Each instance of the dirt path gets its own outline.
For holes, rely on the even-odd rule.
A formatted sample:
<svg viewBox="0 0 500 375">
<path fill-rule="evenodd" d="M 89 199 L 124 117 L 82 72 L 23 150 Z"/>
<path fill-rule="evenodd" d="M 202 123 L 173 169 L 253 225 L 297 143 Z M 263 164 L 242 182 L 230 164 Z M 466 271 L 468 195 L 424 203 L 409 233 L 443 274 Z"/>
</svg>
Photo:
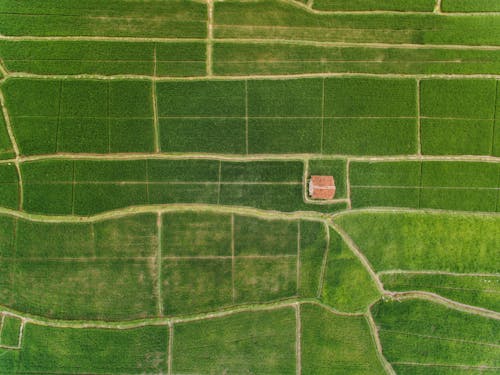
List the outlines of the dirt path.
<svg viewBox="0 0 500 375">
<path fill-rule="evenodd" d="M 497 320 L 500 320 L 500 313 L 491 310 L 457 302 L 443 297 L 437 294 L 431 292 L 417 291 L 411 291 L 407 292 L 386 292 L 385 295 L 389 297 L 399 301 L 411 299 L 420 299 L 427 300 L 433 302 L 438 303 L 452 309 Z"/>
</svg>

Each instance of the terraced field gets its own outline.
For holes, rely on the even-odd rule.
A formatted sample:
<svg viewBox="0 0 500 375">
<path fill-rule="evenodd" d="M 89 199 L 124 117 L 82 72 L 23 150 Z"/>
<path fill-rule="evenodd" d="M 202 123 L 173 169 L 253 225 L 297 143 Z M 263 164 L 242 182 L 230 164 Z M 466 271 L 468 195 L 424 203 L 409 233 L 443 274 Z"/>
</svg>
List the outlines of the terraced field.
<svg viewBox="0 0 500 375">
<path fill-rule="evenodd" d="M 354 374 L 500 374 L 500 3 L 495 0 L 154 0 L 46 0 L 38 3 L 0 0 L 0 359 L 0 374 Z M 333 200 L 313 200 L 307 188 L 312 175 L 334 176 L 336 191 Z"/>
</svg>

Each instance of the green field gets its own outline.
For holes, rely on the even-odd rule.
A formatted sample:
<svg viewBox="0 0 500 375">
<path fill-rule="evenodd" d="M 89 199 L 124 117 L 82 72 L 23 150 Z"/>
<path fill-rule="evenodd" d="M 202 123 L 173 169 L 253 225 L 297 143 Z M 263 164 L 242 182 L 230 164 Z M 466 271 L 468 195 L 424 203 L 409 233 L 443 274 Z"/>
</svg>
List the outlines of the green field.
<svg viewBox="0 0 500 375">
<path fill-rule="evenodd" d="M 446 367 L 450 370 L 466 366 L 471 373 L 481 373 L 483 367 L 488 372 L 494 373 L 498 367 L 499 349 L 497 344 L 499 339 L 499 325 L 498 320 L 489 319 L 449 309 L 443 306 L 425 301 L 414 300 L 401 302 L 394 301 L 379 303 L 373 307 L 373 314 L 379 330 L 384 354 L 393 365 L 398 374 L 413 374 L 418 373 L 415 367 L 424 371 L 426 365 L 433 364 L 438 367 L 435 373 L 439 373 L 439 367 Z"/>
<path fill-rule="evenodd" d="M 414 375 L 499 374 L 500 262 L 500 0 L 46 0 L 37 2 L 0 0 L 0 375 L 214 375 L 218 374 L 265 375 Z"/>
<path fill-rule="evenodd" d="M 46 223 L 1 216 L 0 255 L 3 270 L 0 274 L 0 296 L 3 304 L 19 311 L 29 311 L 35 314 L 66 319 L 90 319 L 115 320 L 206 312 L 227 306 L 270 301 L 297 296 L 316 297 L 321 264 L 327 244 L 323 223 L 313 221 L 268 219 L 209 211 L 177 211 L 159 215 L 149 213 L 85 223 Z M 68 286 L 60 292 L 60 285 Z"/>
<path fill-rule="evenodd" d="M 498 212 L 499 172 L 498 163 L 480 162 L 441 161 L 368 162 L 361 161 L 351 163 L 350 173 L 351 195 L 353 207 L 386 206 L 471 211 Z"/>
</svg>

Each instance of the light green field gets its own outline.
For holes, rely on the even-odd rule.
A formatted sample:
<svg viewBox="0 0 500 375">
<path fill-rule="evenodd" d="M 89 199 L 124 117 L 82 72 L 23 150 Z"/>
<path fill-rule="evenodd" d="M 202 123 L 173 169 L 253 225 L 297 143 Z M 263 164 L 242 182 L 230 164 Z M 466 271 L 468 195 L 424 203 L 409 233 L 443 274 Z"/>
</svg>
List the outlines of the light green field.
<svg viewBox="0 0 500 375">
<path fill-rule="evenodd" d="M 301 306 L 302 338 L 302 370 L 304 374 L 330 374 L 336 372 L 350 374 L 385 374 L 376 352 L 367 321 L 361 316 L 345 316 L 333 314 L 319 306 L 305 304 Z"/>
<path fill-rule="evenodd" d="M 410 271 L 425 270 L 445 271 L 461 273 L 496 273 L 500 265 L 494 255 L 498 248 L 498 230 L 499 220 L 498 216 L 487 217 L 476 215 L 407 213 L 371 213 L 367 212 L 348 214 L 339 217 L 336 221 L 349 235 L 364 253 L 376 271 L 391 270 L 406 270 Z M 366 236 L 366 230 L 370 230 L 370 236 Z"/>
<path fill-rule="evenodd" d="M 158 373 L 167 369 L 167 360 L 166 349 L 168 342 L 168 328 L 151 326 L 132 329 L 95 329 L 57 328 L 31 324 L 27 324 L 24 329 L 22 349 L 18 351 L 6 351 L 0 348 L 0 374 L 49 373 L 59 372 L 77 374 L 92 373 L 96 374 L 123 373 L 139 374 L 144 373 Z"/>
<path fill-rule="evenodd" d="M 499 339 L 499 325 L 498 320 L 490 319 L 449 309 L 443 306 L 425 301 L 414 300 L 401 302 L 394 301 L 379 303 L 373 307 L 373 312 L 379 331 L 384 354 L 393 365 L 398 374 L 409 374 L 422 373 L 428 364 L 434 364 L 438 367 L 448 367 L 449 370 L 462 367 L 470 367 L 470 373 L 481 373 L 483 367 L 487 371 L 493 371 L 498 366 L 499 350 L 497 343 Z M 422 370 L 415 370 L 416 366 Z"/>
</svg>

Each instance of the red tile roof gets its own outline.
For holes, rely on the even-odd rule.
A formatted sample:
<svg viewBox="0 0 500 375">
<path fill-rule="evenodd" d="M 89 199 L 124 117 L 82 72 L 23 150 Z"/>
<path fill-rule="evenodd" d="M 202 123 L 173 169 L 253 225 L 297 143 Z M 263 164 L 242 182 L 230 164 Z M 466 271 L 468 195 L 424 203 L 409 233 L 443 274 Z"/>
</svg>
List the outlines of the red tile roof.
<svg viewBox="0 0 500 375">
<path fill-rule="evenodd" d="M 309 191 L 310 196 L 314 199 L 322 199 L 324 200 L 333 199 L 335 194 L 336 189 L 334 180 L 333 176 L 325 176 L 313 175 L 310 180 Z"/>
</svg>

